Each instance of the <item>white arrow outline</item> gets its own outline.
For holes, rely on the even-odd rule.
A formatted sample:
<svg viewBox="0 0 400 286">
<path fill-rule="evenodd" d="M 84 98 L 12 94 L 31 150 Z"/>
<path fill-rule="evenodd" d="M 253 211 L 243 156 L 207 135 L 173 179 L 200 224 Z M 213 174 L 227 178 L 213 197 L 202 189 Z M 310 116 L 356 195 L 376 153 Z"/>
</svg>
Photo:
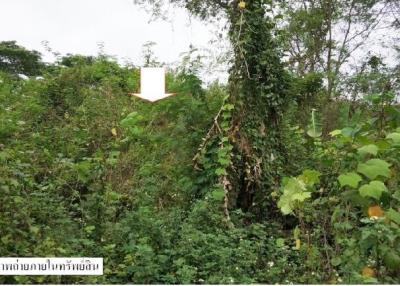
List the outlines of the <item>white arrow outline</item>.
<svg viewBox="0 0 400 286">
<path fill-rule="evenodd" d="M 166 86 L 165 79 L 166 74 L 164 73 L 166 72 L 164 67 L 159 68 L 157 67 L 142 67 L 140 73 L 141 78 L 140 79 L 140 88 L 142 92 L 142 85 L 147 85 L 146 89 L 147 91 L 145 95 L 141 93 L 129 93 L 129 95 L 132 95 L 140 98 L 150 102 L 155 102 L 173 95 L 176 95 L 176 93 L 165 93 Z M 144 80 L 145 77 L 148 82 L 149 78 L 148 79 L 150 71 L 151 72 L 156 73 L 161 72 L 162 69 L 163 71 L 163 78 L 161 78 L 161 80 L 160 84 L 162 85 L 164 81 L 164 90 L 157 91 L 153 91 L 154 86 L 151 86 L 150 82 L 145 83 Z M 161 92 L 158 96 L 154 97 L 153 96 L 149 96 L 149 93 L 154 93 L 162 91 Z M 147 73 L 146 77 L 141 75 L 144 74 L 145 69 L 147 69 Z M 160 79 L 154 78 L 154 80 L 158 80 Z"/>
</svg>

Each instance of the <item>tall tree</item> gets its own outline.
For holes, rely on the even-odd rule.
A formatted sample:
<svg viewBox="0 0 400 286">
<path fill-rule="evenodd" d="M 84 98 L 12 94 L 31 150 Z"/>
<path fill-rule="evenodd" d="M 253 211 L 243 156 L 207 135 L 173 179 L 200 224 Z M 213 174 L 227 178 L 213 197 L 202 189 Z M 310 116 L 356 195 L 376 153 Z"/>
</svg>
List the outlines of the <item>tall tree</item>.
<svg viewBox="0 0 400 286">
<path fill-rule="evenodd" d="M 220 151 L 218 157 L 221 164 L 217 171 L 219 186 L 225 191 L 225 214 L 229 217 L 228 211 L 229 207 L 239 207 L 245 210 L 256 209 L 261 213 L 265 214 L 265 199 L 274 187 L 279 183 L 281 168 L 285 161 L 286 155 L 281 138 L 281 121 L 285 105 L 288 101 L 287 93 L 288 77 L 280 61 L 280 55 L 273 32 L 274 28 L 274 23 L 268 13 L 271 9 L 272 1 L 266 0 L 231 1 L 221 0 L 170 0 L 178 6 L 186 8 L 189 12 L 205 20 L 217 19 L 224 16 L 228 21 L 229 39 L 233 48 L 233 57 L 229 80 L 229 97 L 216 118 L 204 141 L 208 141 L 209 137 L 218 138 Z M 160 8 L 160 1 L 149 1 L 154 7 Z"/>
<path fill-rule="evenodd" d="M 328 99 L 335 97 L 340 81 L 341 68 L 357 50 L 368 45 L 368 41 L 377 29 L 385 29 L 389 32 L 391 20 L 395 25 L 397 18 L 396 1 L 388 0 L 309 0 L 293 1 L 285 1 L 281 7 L 285 18 L 285 24 L 287 48 L 289 55 L 289 64 L 300 77 L 310 72 L 322 72 L 326 80 L 326 92 Z"/>
<path fill-rule="evenodd" d="M 44 65 L 41 61 L 41 57 L 40 53 L 36 51 L 32 51 L 28 50 L 21 46 L 17 45 L 15 41 L 5 41 L 0 43 L 0 70 L 10 73 L 15 74 L 24 74 L 29 76 L 36 75 L 40 74 L 42 69 Z"/>
</svg>

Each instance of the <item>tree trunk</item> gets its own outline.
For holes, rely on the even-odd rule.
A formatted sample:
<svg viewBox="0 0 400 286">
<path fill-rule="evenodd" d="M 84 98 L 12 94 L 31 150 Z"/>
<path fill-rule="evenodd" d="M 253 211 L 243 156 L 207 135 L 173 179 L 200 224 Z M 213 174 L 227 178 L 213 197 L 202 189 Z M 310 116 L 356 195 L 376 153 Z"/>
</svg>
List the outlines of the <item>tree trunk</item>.
<svg viewBox="0 0 400 286">
<path fill-rule="evenodd" d="M 230 72 L 229 84 L 230 88 L 230 96 L 229 100 L 234 106 L 230 136 L 233 147 L 232 165 L 229 175 L 232 186 L 231 195 L 234 199 L 235 206 L 264 216 L 269 203 L 269 195 L 280 183 L 282 166 L 286 161 L 286 154 L 284 144 L 281 137 L 282 116 L 287 100 L 288 77 L 280 61 L 280 56 L 272 32 L 274 27 L 272 21 L 265 15 L 265 5 L 262 0 L 250 0 L 246 5 L 245 9 L 238 8 L 238 1 L 233 3 L 229 13 L 230 27 L 229 35 L 234 49 L 234 62 Z"/>
</svg>

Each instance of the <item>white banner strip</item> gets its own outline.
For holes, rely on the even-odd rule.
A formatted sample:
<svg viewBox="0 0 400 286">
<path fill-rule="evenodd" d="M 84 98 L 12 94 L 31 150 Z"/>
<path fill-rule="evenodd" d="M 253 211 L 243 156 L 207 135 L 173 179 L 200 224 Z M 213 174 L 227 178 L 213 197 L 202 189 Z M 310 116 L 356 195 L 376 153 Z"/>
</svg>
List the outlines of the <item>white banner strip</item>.
<svg viewBox="0 0 400 286">
<path fill-rule="evenodd" d="M 96 258 L 76 257 L 72 258 L 68 257 L 59 257 L 55 258 L 51 257 L 47 258 L 31 257 L 32 258 L 9 257 L 8 258 L 0 257 L 0 275 L 103 275 L 103 258 Z"/>
</svg>

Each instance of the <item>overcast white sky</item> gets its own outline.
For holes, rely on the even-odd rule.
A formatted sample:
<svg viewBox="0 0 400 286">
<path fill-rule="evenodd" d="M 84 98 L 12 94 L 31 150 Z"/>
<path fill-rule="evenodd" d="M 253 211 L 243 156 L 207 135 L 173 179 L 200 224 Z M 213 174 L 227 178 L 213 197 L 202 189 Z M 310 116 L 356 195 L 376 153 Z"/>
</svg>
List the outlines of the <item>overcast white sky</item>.
<svg viewBox="0 0 400 286">
<path fill-rule="evenodd" d="M 142 45 L 150 40 L 158 44 L 153 49 L 160 62 L 172 63 L 178 61 L 182 52 L 188 52 L 190 44 L 199 49 L 210 49 L 215 53 L 208 55 L 215 58 L 226 46 L 223 41 L 216 41 L 215 32 L 219 29 L 212 25 L 208 25 L 190 17 L 184 9 L 170 9 L 170 22 L 160 20 L 149 22 L 151 16 L 138 6 L 133 4 L 133 0 L 0 0 L 0 41 L 15 40 L 26 48 L 40 51 L 43 55 L 45 61 L 55 60 L 53 56 L 47 52 L 42 42 L 47 41 L 52 49 L 62 55 L 69 53 L 77 53 L 87 55 L 97 55 L 99 51 L 99 43 L 104 43 L 104 53 L 117 57 L 122 64 L 127 58 L 136 65 L 142 65 Z M 382 46 L 380 36 L 392 37 L 383 30 L 374 35 L 368 49 L 359 49 L 353 56 L 353 62 L 357 62 L 369 49 L 390 58 L 390 48 L 387 52 Z M 209 72 L 205 70 L 202 74 L 203 80 L 210 81 L 217 78 L 223 81 L 227 79 L 226 67 L 216 66 Z M 214 39 L 214 43 L 210 45 L 209 41 Z"/>
<path fill-rule="evenodd" d="M 159 20 L 148 23 L 151 16 L 138 6 L 133 4 L 133 0 L 0 0 L 0 41 L 15 40 L 20 44 L 28 48 L 40 51 L 44 56 L 44 60 L 49 61 L 55 58 L 45 51 L 42 42 L 47 40 L 51 48 L 63 55 L 67 53 L 77 53 L 87 55 L 96 55 L 99 51 L 98 43 L 103 42 L 105 54 L 117 56 L 122 62 L 124 58 L 128 58 L 139 66 L 142 62 L 142 45 L 148 41 L 156 42 L 155 53 L 161 62 L 170 62 L 177 61 L 181 53 L 189 50 L 189 45 L 193 43 L 194 47 L 205 48 L 209 46 L 209 42 L 213 37 L 212 28 L 197 20 L 189 17 L 185 10 L 174 9 L 171 22 Z"/>
</svg>

